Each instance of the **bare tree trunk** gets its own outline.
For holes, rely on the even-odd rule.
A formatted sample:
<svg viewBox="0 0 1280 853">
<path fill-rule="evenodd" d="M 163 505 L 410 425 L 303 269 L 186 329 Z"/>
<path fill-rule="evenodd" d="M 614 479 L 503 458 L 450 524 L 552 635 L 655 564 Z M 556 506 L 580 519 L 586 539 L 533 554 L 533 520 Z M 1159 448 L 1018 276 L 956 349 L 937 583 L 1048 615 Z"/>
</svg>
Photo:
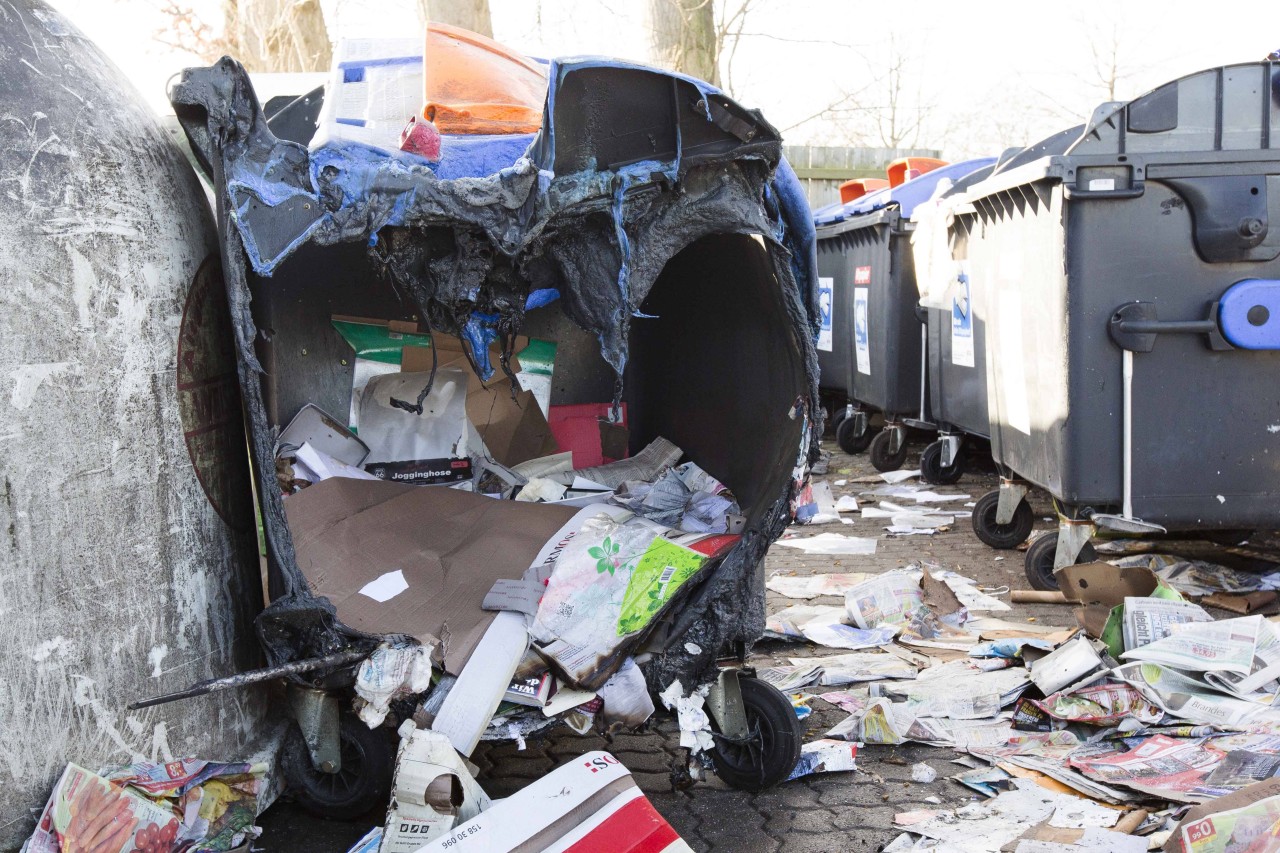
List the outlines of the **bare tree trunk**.
<svg viewBox="0 0 1280 853">
<path fill-rule="evenodd" d="M 295 72 L 328 70 L 332 59 L 331 46 L 320 0 L 224 0 L 225 38 L 230 53 L 251 71 L 272 71 Z"/>
<path fill-rule="evenodd" d="M 492 39 L 493 34 L 489 0 L 418 0 L 419 18 L 423 23 L 434 22 L 452 25 L 478 33 Z"/>
<path fill-rule="evenodd" d="M 713 0 L 649 0 L 652 31 L 651 42 L 652 60 L 659 66 L 705 80 L 716 86 L 720 86 L 719 63 L 719 50 L 722 40 L 716 27 Z"/>
</svg>

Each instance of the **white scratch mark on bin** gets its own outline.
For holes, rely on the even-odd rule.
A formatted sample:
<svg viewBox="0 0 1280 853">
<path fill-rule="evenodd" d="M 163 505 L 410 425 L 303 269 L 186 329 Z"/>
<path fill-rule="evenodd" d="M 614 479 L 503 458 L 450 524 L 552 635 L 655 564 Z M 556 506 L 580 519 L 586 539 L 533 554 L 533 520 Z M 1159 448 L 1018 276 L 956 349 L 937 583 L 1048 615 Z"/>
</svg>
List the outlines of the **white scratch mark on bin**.
<svg viewBox="0 0 1280 853">
<path fill-rule="evenodd" d="M 148 655 L 148 662 L 152 668 L 152 678 L 158 678 L 163 675 L 162 662 L 167 655 L 169 650 L 167 644 L 162 644 L 152 648 Z"/>
<path fill-rule="evenodd" d="M 14 374 L 14 387 L 10 397 L 10 405 L 17 410 L 26 410 L 31 406 L 41 385 L 49 379 L 66 370 L 71 366 L 71 362 L 50 362 L 44 363 L 21 365 Z"/>
<path fill-rule="evenodd" d="M 62 635 L 42 642 L 30 653 L 32 660 L 41 664 L 56 654 L 61 657 L 71 653 L 74 647 L 73 643 Z"/>
</svg>

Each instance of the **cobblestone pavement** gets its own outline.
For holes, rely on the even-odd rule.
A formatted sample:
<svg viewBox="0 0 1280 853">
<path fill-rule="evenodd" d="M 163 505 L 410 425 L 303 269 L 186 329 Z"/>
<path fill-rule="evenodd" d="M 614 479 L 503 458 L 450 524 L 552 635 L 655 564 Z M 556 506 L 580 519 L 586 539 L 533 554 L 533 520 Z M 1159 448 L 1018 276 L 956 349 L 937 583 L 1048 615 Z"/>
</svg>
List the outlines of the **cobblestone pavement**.
<svg viewBox="0 0 1280 853">
<path fill-rule="evenodd" d="M 474 757 L 481 770 L 480 782 L 493 797 L 507 796 L 573 757 L 595 749 L 609 749 L 630 769 L 655 806 L 695 850 L 752 853 L 785 849 L 789 853 L 878 850 L 899 834 L 892 827 L 894 813 L 916 808 L 938 807 L 929 797 L 954 806 L 973 799 L 972 792 L 947 778 L 962 769 L 950 763 L 955 751 L 913 744 L 896 747 L 867 746 L 858 753 L 858 771 L 810 776 L 753 796 L 728 788 L 713 778 L 685 792 L 672 791 L 671 768 L 684 762 L 674 722 L 663 717 L 649 731 L 612 737 L 584 737 L 562 730 L 520 752 L 513 744 L 483 744 Z M 953 529 L 933 535 L 880 540 L 875 556 L 831 557 L 776 547 L 767 558 L 766 571 L 802 575 L 826 572 L 889 570 L 922 558 L 935 559 L 987 586 L 1026 588 L 1020 552 L 995 552 L 977 540 L 967 519 L 959 519 Z M 265 833 L 259 847 L 269 851 L 299 850 L 342 853 L 382 816 L 376 815 L 353 825 L 310 821 L 285 801 L 262 816 Z M 846 487 L 832 486 L 837 497 L 869 487 L 851 481 L 874 472 L 865 456 L 850 457 L 834 449 L 828 472 L 814 481 L 850 480 Z M 1066 626 L 1074 623 L 1070 610 L 1055 605 L 1016 605 L 1003 619 Z M 816 739 L 847 714 L 819 700 L 812 701 L 814 712 L 806 721 L 806 739 Z M 941 490 L 966 492 L 975 500 L 998 483 L 988 457 L 985 469 L 966 474 L 959 484 Z M 757 646 L 753 662 L 762 667 L 807 653 L 802 645 L 768 642 Z M 830 531 L 863 536 L 883 535 L 883 521 L 853 518 L 856 524 L 801 528 L 801 533 Z M 1050 529 L 1051 506 L 1046 495 L 1031 493 L 1039 529 Z M 925 760 L 939 773 L 936 781 L 926 784 L 911 782 L 911 765 Z M 771 612 L 797 602 L 770 592 L 767 600 Z M 906 467 L 916 467 L 922 443 L 914 444 Z M 842 604 L 837 598 L 819 598 L 814 604 Z M 982 456 L 971 455 L 973 469 L 982 466 Z"/>
</svg>

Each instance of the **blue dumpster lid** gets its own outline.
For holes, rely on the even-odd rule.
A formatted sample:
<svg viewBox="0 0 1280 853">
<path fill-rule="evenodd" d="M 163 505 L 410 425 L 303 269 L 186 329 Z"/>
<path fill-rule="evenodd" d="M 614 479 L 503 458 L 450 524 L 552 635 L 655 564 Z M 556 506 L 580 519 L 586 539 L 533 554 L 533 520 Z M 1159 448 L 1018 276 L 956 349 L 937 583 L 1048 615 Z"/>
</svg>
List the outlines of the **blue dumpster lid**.
<svg viewBox="0 0 1280 853">
<path fill-rule="evenodd" d="M 814 223 L 819 226 L 836 223 L 855 215 L 871 212 L 894 204 L 898 205 L 903 216 L 909 218 L 917 206 L 931 198 L 937 186 L 943 179 L 958 180 L 977 170 L 993 165 L 997 158 L 987 157 L 965 161 L 938 168 L 895 187 L 889 187 L 861 197 L 847 204 L 832 204 L 814 212 Z"/>
</svg>

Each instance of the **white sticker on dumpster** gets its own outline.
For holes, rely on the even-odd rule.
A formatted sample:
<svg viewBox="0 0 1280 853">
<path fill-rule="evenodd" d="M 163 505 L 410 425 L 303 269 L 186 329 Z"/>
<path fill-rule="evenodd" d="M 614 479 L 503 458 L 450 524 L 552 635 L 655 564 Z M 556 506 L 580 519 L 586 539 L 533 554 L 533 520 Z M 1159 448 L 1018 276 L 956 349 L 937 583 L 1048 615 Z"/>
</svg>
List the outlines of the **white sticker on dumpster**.
<svg viewBox="0 0 1280 853">
<path fill-rule="evenodd" d="M 954 366 L 975 367 L 971 290 L 968 259 L 957 262 L 952 291 L 951 342 L 951 360 Z"/>
<path fill-rule="evenodd" d="M 854 337 L 857 369 L 859 373 L 870 375 L 868 312 L 869 287 L 854 287 Z"/>
<path fill-rule="evenodd" d="M 1003 419 L 1005 424 L 1029 436 L 1031 431 L 1025 364 L 1026 356 L 1023 346 L 1023 320 L 1020 295 L 1016 290 L 1006 289 L 1000 292 L 999 318 L 1000 338 L 1000 351 L 995 357 L 1002 379 L 997 385 L 999 394 L 1003 399 Z"/>
<path fill-rule="evenodd" d="M 818 350 L 828 352 L 833 350 L 832 330 L 833 316 L 833 293 L 834 279 L 830 277 L 820 277 L 818 290 L 819 326 L 819 331 L 816 345 Z"/>
</svg>

